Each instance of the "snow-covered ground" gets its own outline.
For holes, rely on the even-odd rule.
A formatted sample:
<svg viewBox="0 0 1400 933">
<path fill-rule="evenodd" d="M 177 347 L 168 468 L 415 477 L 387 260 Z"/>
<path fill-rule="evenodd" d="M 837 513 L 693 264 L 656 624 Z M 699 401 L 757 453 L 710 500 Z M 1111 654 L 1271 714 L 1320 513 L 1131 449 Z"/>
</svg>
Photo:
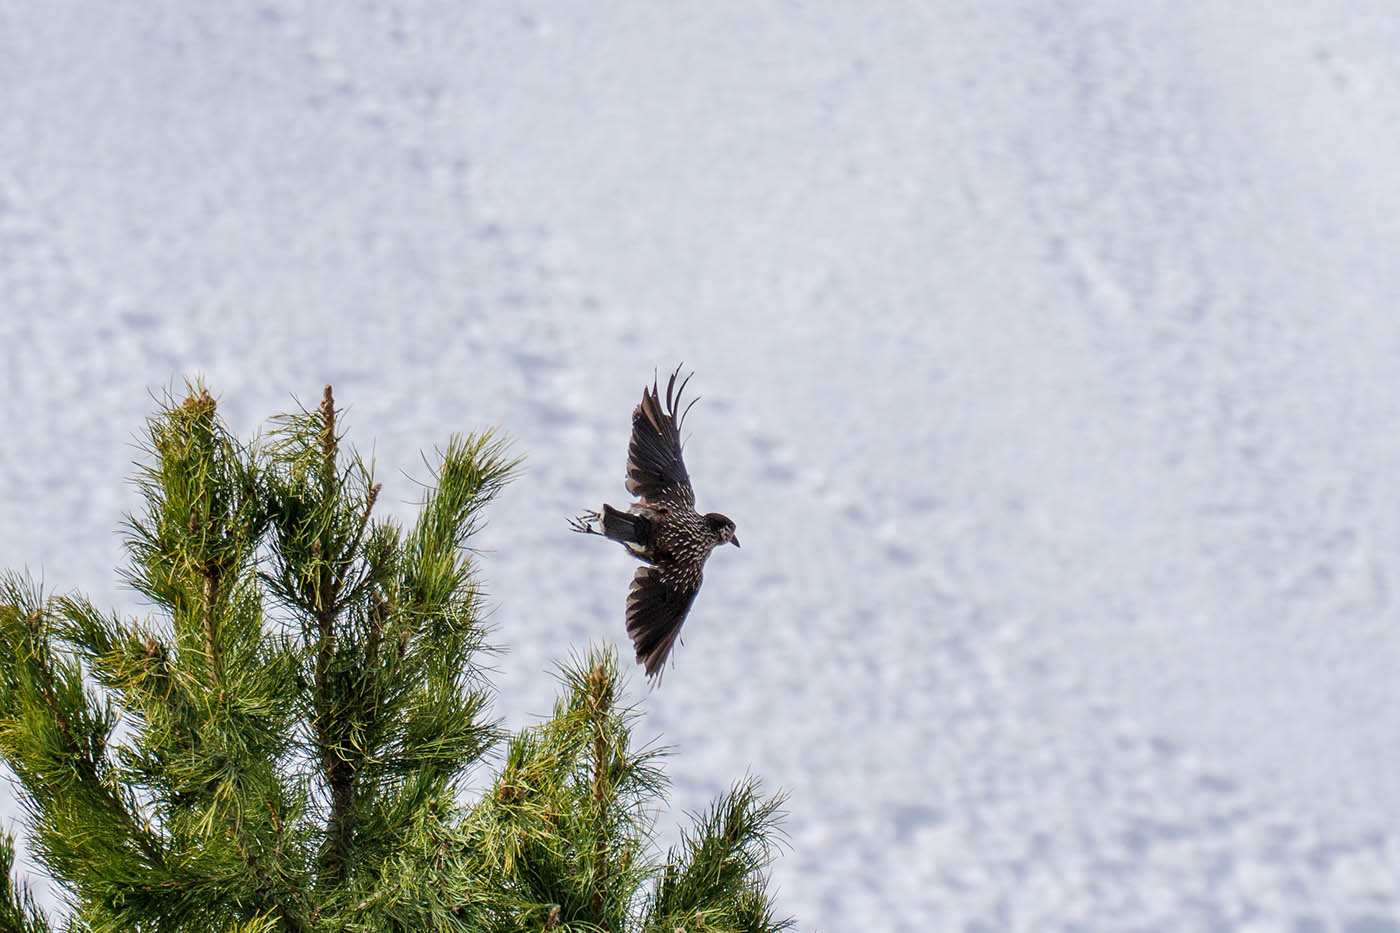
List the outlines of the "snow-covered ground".
<svg viewBox="0 0 1400 933">
<path fill-rule="evenodd" d="M 388 502 L 409 513 L 420 451 L 456 432 L 499 422 L 530 464 L 492 513 L 484 565 L 504 656 L 498 710 L 515 725 L 549 709 L 552 662 L 591 640 L 618 639 L 630 561 L 621 551 L 567 533 L 566 515 L 620 500 L 628 418 L 645 380 L 682 360 L 697 371 L 687 459 L 703 506 L 735 517 L 744 549 L 718 552 L 663 688 L 634 691 L 668 744 L 677 807 L 696 809 L 747 768 L 789 791 L 791 850 L 774 869 L 782 904 L 808 930 L 1400 930 L 1400 24 L 1393 2 L 678 2 L 79 2 L 0 0 L 0 567 L 28 567 L 53 587 L 140 612 L 114 576 L 133 440 L 160 389 L 202 373 L 241 432 L 332 382 L 360 445 L 375 448 Z"/>
</svg>

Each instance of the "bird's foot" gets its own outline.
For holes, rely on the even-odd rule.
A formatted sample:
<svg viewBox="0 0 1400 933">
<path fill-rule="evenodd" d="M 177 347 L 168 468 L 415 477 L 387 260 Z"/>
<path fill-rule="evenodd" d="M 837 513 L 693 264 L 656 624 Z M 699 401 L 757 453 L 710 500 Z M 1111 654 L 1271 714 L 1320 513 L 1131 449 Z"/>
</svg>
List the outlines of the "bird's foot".
<svg viewBox="0 0 1400 933">
<path fill-rule="evenodd" d="M 569 524 L 572 530 L 578 533 L 601 535 L 604 534 L 594 527 L 594 522 L 601 522 L 601 514 L 596 511 L 585 511 L 578 516 L 568 519 Z"/>
</svg>

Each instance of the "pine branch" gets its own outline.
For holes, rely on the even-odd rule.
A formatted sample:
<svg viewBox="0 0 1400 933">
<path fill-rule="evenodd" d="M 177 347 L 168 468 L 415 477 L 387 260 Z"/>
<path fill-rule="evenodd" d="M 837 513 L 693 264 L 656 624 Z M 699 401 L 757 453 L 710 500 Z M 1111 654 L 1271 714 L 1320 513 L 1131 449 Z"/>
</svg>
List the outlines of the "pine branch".
<svg viewBox="0 0 1400 933">
<path fill-rule="evenodd" d="M 222 680 L 223 658 L 231 639 L 247 638 L 247 631 L 223 632 L 235 587 L 229 585 L 246 574 L 267 521 L 255 453 L 230 437 L 218 417 L 216 402 L 204 387 L 195 385 L 181 403 L 168 400 L 162 412 L 150 421 L 147 452 L 151 459 L 137 474 L 137 486 L 147 506 L 143 516 L 128 518 L 128 547 L 133 563 L 124 576 L 133 587 L 170 612 L 179 642 L 202 655 L 211 685 Z"/>
<path fill-rule="evenodd" d="M 604 812 L 609 802 L 611 788 L 609 784 L 610 768 L 608 717 L 612 709 L 615 671 L 609 671 L 606 664 L 601 662 L 593 665 L 587 676 L 587 700 L 593 733 L 592 792 L 594 806 L 600 815 Z M 594 841 L 592 857 L 594 891 L 592 901 L 592 923 L 601 926 L 604 921 L 603 909 L 610 883 L 606 854 L 608 839 L 606 832 L 598 832 Z"/>
<path fill-rule="evenodd" d="M 13 650 L 4 679 L 7 687 L 3 705 L 8 722 L 0 732 L 0 747 L 23 783 L 42 800 L 75 790 L 88 805 L 109 815 L 119 825 L 121 838 L 137 848 L 151 867 L 163 867 L 164 857 L 160 847 L 104 778 L 101 762 L 112 727 L 110 716 L 96 717 L 88 706 L 80 669 L 56 661 L 49 630 L 50 611 L 32 585 L 10 574 L 0 578 L 0 630 Z"/>
<path fill-rule="evenodd" d="M 595 651 L 562 667 L 562 692 L 551 719 L 512 738 L 501 777 L 472 814 L 472 844 L 482 857 L 483 869 L 514 897 L 520 922 L 538 929 L 553 914 L 553 923 L 563 928 L 623 930 L 649 869 L 641 850 L 650 833 L 650 804 L 662 795 L 665 780 L 654 764 L 660 750 L 631 748 L 630 723 L 636 713 L 618 703 L 621 680 L 613 653 Z"/>
<path fill-rule="evenodd" d="M 336 627 L 341 579 L 337 572 L 344 562 L 340 554 L 326 554 L 319 536 L 312 543 L 312 558 L 318 563 L 319 577 L 313 595 L 318 640 L 314 688 L 316 692 L 318 712 L 315 723 L 317 743 L 321 753 L 325 784 L 330 791 L 331 807 L 326 824 L 326 840 L 318 866 L 318 887 L 326 891 L 342 884 L 348 863 L 354 824 L 356 758 L 345 733 L 348 725 L 338 708 L 337 683 L 333 683 L 331 666 L 337 645 Z M 336 411 L 331 386 L 326 385 L 319 411 L 321 422 L 319 437 L 322 458 L 319 480 L 321 502 L 334 504 L 339 499 L 340 487 L 336 464 L 338 444 L 335 428 Z"/>
<path fill-rule="evenodd" d="M 50 933 L 51 928 L 27 887 L 17 885 L 12 876 L 14 867 L 15 849 L 13 838 L 6 834 L 0 834 L 0 933 Z"/>
<path fill-rule="evenodd" d="M 668 933 L 676 928 L 697 931 L 724 929 L 779 931 L 791 925 L 791 920 L 773 920 L 763 873 L 772 859 L 777 842 L 776 827 L 784 798 L 780 796 L 764 800 L 760 798 L 758 781 L 750 778 L 739 782 L 704 814 L 697 816 L 694 831 L 683 835 L 680 850 L 668 853 L 668 865 L 651 901 L 646 930 Z"/>
<path fill-rule="evenodd" d="M 317 410 L 285 417 L 274 436 L 271 478 L 275 548 L 272 572 L 264 577 L 302 620 L 310 658 L 312 744 L 327 804 L 318 868 L 317 890 L 328 892 L 348 881 L 355 852 L 391 845 L 418 807 L 438 797 L 495 738 L 494 727 L 482 721 L 486 694 L 468 686 L 474 672 L 473 655 L 484 647 L 476 609 L 477 587 L 462 545 L 476 527 L 480 509 L 498 492 L 516 465 L 490 437 L 453 439 L 438 465 L 415 528 L 402 538 L 393 524 L 371 520 L 381 488 L 356 455 L 340 447 L 334 399 L 328 387 Z"/>
</svg>

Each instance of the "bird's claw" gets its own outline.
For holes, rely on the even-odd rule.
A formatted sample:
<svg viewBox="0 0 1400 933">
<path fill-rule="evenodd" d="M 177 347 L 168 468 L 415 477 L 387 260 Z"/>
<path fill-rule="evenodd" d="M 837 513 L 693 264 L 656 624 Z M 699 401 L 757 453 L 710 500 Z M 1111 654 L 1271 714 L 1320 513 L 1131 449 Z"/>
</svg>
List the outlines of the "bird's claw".
<svg viewBox="0 0 1400 933">
<path fill-rule="evenodd" d="M 595 511 L 585 511 L 578 516 L 567 519 L 572 530 L 578 533 L 602 535 L 592 524 L 601 520 L 600 513 Z"/>
</svg>

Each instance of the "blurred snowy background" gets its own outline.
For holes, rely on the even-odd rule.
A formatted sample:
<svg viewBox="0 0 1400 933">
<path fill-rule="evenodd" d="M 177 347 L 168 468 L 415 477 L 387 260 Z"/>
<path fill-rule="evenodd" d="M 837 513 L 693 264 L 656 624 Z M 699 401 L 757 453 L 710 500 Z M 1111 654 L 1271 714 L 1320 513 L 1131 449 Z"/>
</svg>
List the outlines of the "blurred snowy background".
<svg viewBox="0 0 1400 933">
<path fill-rule="evenodd" d="M 504 655 L 497 711 L 516 726 L 549 709 L 552 662 L 591 640 L 620 640 L 629 558 L 567 532 L 566 515 L 625 497 L 620 486 L 630 412 L 651 373 L 682 360 L 696 372 L 687 458 L 703 506 L 735 516 L 744 550 L 717 553 L 664 687 L 644 693 L 642 732 L 672 744 L 676 807 L 697 809 L 747 768 L 790 793 L 790 851 L 774 869 L 782 906 L 808 930 L 1400 930 L 1400 7 L 1391 2 L 644 2 L 0 1 L 0 562 L 132 613 L 143 610 L 115 578 L 133 442 L 157 392 L 202 373 L 241 433 L 333 382 L 358 445 L 374 450 L 392 507 L 411 513 L 420 452 L 459 431 L 500 423 L 530 464 L 492 512 L 483 566 Z"/>
</svg>

